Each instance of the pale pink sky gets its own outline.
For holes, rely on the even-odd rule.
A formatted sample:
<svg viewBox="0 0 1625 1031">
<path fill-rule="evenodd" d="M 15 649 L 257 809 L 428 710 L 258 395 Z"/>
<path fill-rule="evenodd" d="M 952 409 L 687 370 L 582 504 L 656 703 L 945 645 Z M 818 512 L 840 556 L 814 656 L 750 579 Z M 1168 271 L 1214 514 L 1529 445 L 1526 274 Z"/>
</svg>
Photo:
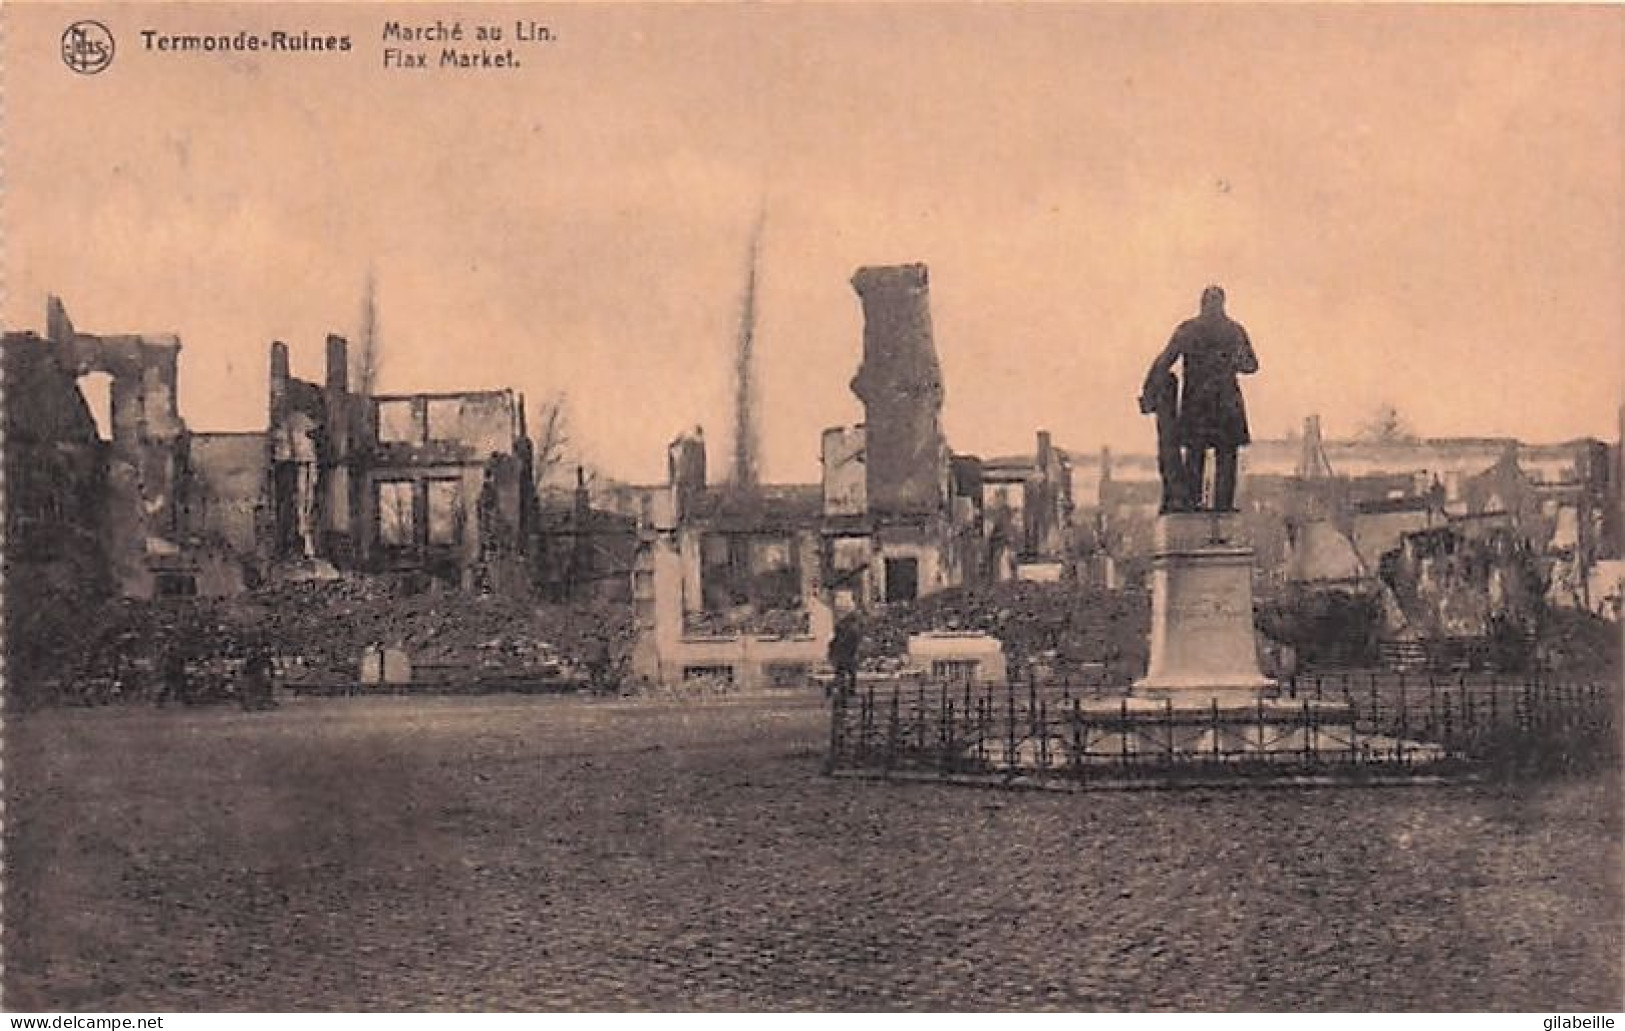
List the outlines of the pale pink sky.
<svg viewBox="0 0 1625 1031">
<path fill-rule="evenodd" d="M 860 264 L 929 263 L 937 341 L 947 379 L 946 426 L 955 449 L 988 455 L 1023 450 L 1041 425 L 1067 446 L 1149 448 L 1152 428 L 1133 405 L 1143 368 L 1210 280 L 1224 283 L 1264 365 L 1246 385 L 1256 435 L 1277 435 L 1317 411 L 1332 434 L 1348 433 L 1389 400 L 1423 433 L 1612 438 L 1625 386 L 1625 8 L 1133 6 L 539 7 L 6 4 L 5 17 L 5 316 L 10 327 L 42 328 L 45 293 L 60 293 L 82 330 L 176 332 L 183 338 L 182 412 L 195 430 L 263 426 L 267 341 L 288 340 L 299 373 L 317 378 L 325 333 L 356 334 L 367 266 L 377 269 L 386 391 L 516 386 L 535 401 L 567 389 L 587 457 L 621 478 L 658 478 L 666 440 L 688 424 L 705 423 L 719 467 L 728 455 L 730 364 L 750 225 L 766 204 L 758 345 L 767 477 L 814 479 L 820 428 L 862 418 L 847 385 L 860 355 L 861 313 L 846 280 Z M 407 17 L 546 22 L 560 37 L 510 73 L 385 72 L 382 23 Z M 218 32 L 277 28 L 353 34 L 348 55 L 145 54 L 138 31 Z M 76 76 L 57 57 L 62 28 L 82 16 L 106 22 L 120 47 L 106 73 Z"/>
</svg>

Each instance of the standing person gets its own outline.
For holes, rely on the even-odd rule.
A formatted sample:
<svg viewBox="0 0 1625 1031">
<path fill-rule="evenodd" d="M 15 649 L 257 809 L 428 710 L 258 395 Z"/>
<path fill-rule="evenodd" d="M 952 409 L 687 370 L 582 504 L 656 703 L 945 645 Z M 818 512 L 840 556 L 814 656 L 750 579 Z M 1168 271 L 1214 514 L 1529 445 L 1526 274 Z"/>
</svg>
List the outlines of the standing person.
<svg viewBox="0 0 1625 1031">
<path fill-rule="evenodd" d="M 596 633 L 588 647 L 588 669 L 592 693 L 596 695 L 609 693 L 612 658 L 610 645 L 605 633 Z"/>
<path fill-rule="evenodd" d="M 1185 450 L 1186 484 L 1191 493 L 1189 508 L 1197 508 L 1205 473 L 1207 451 L 1213 451 L 1215 458 L 1215 482 L 1211 508 L 1217 511 L 1234 511 L 1239 447 L 1250 443 L 1249 427 L 1237 375 L 1255 373 L 1260 366 L 1245 328 L 1225 315 L 1225 293 L 1220 286 L 1208 286 L 1202 294 L 1199 315 L 1180 324 L 1153 365 L 1147 382 L 1170 372 L 1175 361 L 1182 361 L 1184 385 L 1178 412 L 1179 441 Z"/>
<path fill-rule="evenodd" d="M 244 711 L 255 711 L 275 708 L 277 704 L 273 696 L 273 672 L 271 658 L 263 645 L 255 644 L 250 646 L 245 662 L 239 690 L 239 701 Z"/>
<path fill-rule="evenodd" d="M 190 695 L 185 653 L 178 640 L 172 639 L 167 641 L 159 659 L 160 684 L 156 702 L 159 707 L 163 707 L 167 701 L 174 700 L 186 704 L 190 704 Z"/>
<path fill-rule="evenodd" d="M 126 670 L 122 644 L 123 640 L 115 640 L 109 656 L 110 665 L 106 692 L 96 701 L 105 702 L 111 699 L 122 699 L 125 691 Z"/>
<path fill-rule="evenodd" d="M 835 689 L 842 697 L 854 693 L 856 686 L 859 656 L 862 640 L 862 631 L 856 612 L 846 613 L 836 624 L 828 648 L 828 659 L 835 672 Z"/>
</svg>

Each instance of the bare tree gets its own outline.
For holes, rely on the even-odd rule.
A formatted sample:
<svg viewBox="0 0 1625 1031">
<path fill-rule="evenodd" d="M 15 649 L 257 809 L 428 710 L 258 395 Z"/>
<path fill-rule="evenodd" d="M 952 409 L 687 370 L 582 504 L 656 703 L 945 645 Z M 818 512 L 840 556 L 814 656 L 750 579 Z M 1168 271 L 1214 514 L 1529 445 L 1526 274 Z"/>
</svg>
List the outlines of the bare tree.
<svg viewBox="0 0 1625 1031">
<path fill-rule="evenodd" d="M 550 396 L 539 409 L 533 425 L 532 438 L 534 478 L 538 492 L 545 505 L 568 504 L 577 487 L 585 487 L 592 493 L 609 479 L 591 462 L 577 442 L 567 394 L 561 391 Z"/>
<path fill-rule="evenodd" d="M 757 324 L 758 267 L 765 216 L 764 212 L 759 215 L 751 238 L 746 279 L 736 346 L 735 371 L 735 433 L 732 478 L 734 489 L 744 492 L 754 492 L 758 484 L 758 441 L 755 406 L 755 339 Z"/>
<path fill-rule="evenodd" d="M 571 486 L 565 480 L 573 472 L 569 469 L 572 440 L 568 398 L 565 392 L 560 391 L 550 396 L 540 407 L 534 422 L 533 443 L 533 462 L 535 479 L 539 489 Z"/>
<path fill-rule="evenodd" d="M 359 352 L 355 360 L 354 380 L 357 392 L 364 396 L 371 397 L 376 389 L 380 360 L 376 296 L 376 281 L 373 271 L 369 268 L 365 282 Z"/>
</svg>

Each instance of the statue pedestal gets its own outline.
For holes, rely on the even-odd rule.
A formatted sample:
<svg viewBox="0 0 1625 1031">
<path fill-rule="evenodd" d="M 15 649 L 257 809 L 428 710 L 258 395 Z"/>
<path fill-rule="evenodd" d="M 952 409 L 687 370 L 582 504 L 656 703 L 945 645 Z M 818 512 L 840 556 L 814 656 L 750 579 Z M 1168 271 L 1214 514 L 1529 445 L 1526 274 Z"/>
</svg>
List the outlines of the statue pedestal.
<svg viewBox="0 0 1625 1031">
<path fill-rule="evenodd" d="M 1145 678 L 1135 684 L 1132 692 L 1138 697 L 1173 700 L 1178 705 L 1233 705 L 1254 703 L 1275 685 L 1259 671 L 1255 644 L 1252 585 L 1253 551 L 1241 542 L 1239 516 L 1231 512 L 1166 513 L 1157 519 L 1152 584 L 1152 622 L 1149 670 Z"/>
</svg>

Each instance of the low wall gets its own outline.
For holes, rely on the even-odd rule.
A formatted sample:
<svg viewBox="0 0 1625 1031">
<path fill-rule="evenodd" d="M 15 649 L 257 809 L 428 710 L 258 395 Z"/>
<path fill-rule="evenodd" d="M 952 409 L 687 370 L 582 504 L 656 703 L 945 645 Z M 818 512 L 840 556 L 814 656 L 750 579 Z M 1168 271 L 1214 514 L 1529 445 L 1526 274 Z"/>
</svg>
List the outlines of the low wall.
<svg viewBox="0 0 1625 1031">
<path fill-rule="evenodd" d="M 826 660 L 826 642 L 811 635 L 785 638 L 744 635 L 710 637 L 686 636 L 662 650 L 659 657 L 660 681 L 671 684 L 700 679 L 722 680 L 741 690 L 801 686 L 809 683 L 812 675 Z"/>
</svg>

